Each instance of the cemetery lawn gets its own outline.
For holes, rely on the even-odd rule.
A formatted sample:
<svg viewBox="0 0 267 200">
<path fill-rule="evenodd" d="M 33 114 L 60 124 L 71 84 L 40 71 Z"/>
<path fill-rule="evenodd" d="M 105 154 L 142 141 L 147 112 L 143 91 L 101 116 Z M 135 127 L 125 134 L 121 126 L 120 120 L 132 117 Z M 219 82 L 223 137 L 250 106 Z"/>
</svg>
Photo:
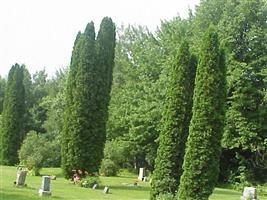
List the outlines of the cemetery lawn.
<svg viewBox="0 0 267 200">
<path fill-rule="evenodd" d="M 41 174 L 46 175 L 56 175 L 58 180 L 51 180 L 51 187 L 52 197 L 47 197 L 44 199 L 67 200 L 128 200 L 149 200 L 149 190 L 150 190 L 148 182 L 138 182 L 138 186 L 134 188 L 133 184 L 136 179 L 137 175 L 126 173 L 122 174 L 117 177 L 100 177 L 101 183 L 101 187 L 95 190 L 86 188 L 82 188 L 74 184 L 69 181 L 64 179 L 61 175 L 61 170 L 57 168 L 49 168 L 41 171 Z M 15 181 L 17 168 L 15 167 L 0 166 L 0 200 L 39 200 L 42 198 L 38 196 L 38 191 L 40 187 L 41 183 L 41 177 L 32 176 L 28 174 L 26 180 L 27 187 L 22 188 L 18 188 L 13 186 L 13 182 Z M 241 193 L 233 190 L 218 188 L 216 188 L 215 192 L 210 198 L 210 200 L 235 200 L 240 199 Z M 104 186 L 110 187 L 110 194 L 103 194 L 102 191 Z M 267 197 L 263 197 L 259 196 L 259 200 L 267 200 Z"/>
</svg>

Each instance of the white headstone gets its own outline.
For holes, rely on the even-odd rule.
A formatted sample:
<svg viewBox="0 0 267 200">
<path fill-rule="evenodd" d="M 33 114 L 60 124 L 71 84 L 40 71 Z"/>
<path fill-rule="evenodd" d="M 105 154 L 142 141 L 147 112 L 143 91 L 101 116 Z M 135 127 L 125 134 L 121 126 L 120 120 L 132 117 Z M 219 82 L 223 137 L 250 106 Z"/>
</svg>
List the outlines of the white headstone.
<svg viewBox="0 0 267 200">
<path fill-rule="evenodd" d="M 144 168 L 139 168 L 139 173 L 138 180 L 142 180 L 141 181 L 143 180 L 145 175 L 145 171 Z"/>
<path fill-rule="evenodd" d="M 243 194 L 240 199 L 242 200 L 246 200 L 248 199 L 253 200 L 257 200 L 256 188 L 252 187 L 245 187 L 243 191 Z"/>
<path fill-rule="evenodd" d="M 27 176 L 27 171 L 20 170 L 17 172 L 16 185 L 17 186 L 25 186 L 26 174 Z"/>
<path fill-rule="evenodd" d="M 42 177 L 42 181 L 41 188 L 39 190 L 39 195 L 42 196 L 49 196 L 51 195 L 50 188 L 50 176 L 44 176 Z"/>
<path fill-rule="evenodd" d="M 98 184 L 94 184 L 92 188 L 92 189 L 96 189 L 98 186 Z"/>
<path fill-rule="evenodd" d="M 106 186 L 103 191 L 103 193 L 108 194 L 109 192 L 109 187 Z"/>
</svg>

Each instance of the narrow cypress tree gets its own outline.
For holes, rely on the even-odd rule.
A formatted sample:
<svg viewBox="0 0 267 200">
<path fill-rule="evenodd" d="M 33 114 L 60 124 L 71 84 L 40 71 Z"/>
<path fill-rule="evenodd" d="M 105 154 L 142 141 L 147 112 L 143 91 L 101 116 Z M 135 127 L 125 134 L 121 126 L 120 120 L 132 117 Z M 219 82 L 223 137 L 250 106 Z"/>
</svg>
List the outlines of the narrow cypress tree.
<svg viewBox="0 0 267 200">
<path fill-rule="evenodd" d="M 4 96 L 6 85 L 6 80 L 0 76 L 0 115 L 2 114 L 3 108 L 3 104 L 4 98 L 5 94 Z"/>
<path fill-rule="evenodd" d="M 110 95 L 112 83 L 112 75 L 114 63 L 115 51 L 115 25 L 110 17 L 104 17 L 100 25 L 100 28 L 98 33 L 96 42 L 97 62 L 97 67 L 96 72 L 98 77 L 96 81 L 98 85 L 98 90 L 97 97 L 98 107 L 97 118 L 95 122 L 99 124 L 97 125 L 98 129 L 98 134 L 96 142 L 98 146 L 98 158 L 97 162 L 99 167 L 103 157 L 103 153 L 106 136 L 106 127 L 108 116 L 108 108 L 110 99 Z"/>
<path fill-rule="evenodd" d="M 79 170 L 91 172 L 95 169 L 87 163 L 92 161 L 89 156 L 91 153 L 86 151 L 91 145 L 92 142 L 88 141 L 88 136 L 93 135 L 87 132 L 92 131 L 92 127 L 88 127 L 88 125 L 92 125 L 94 120 L 91 118 L 94 114 L 93 110 L 96 106 L 93 98 L 96 93 L 96 89 L 89 88 L 94 85 L 94 79 L 95 77 L 93 72 L 96 64 L 95 59 L 95 35 L 93 22 L 88 24 L 84 33 L 78 33 L 75 41 L 72 55 L 70 68 L 67 85 L 66 96 L 66 100 L 62 138 L 62 146 L 61 150 L 62 162 L 62 168 L 66 177 L 70 177 L 73 170 Z"/>
<path fill-rule="evenodd" d="M 71 151 L 74 151 L 71 155 L 71 162 L 73 169 L 79 169 L 90 173 L 94 173 L 98 171 L 97 160 L 97 144 L 94 142 L 98 140 L 98 129 L 96 120 L 96 116 L 98 111 L 97 106 L 97 100 L 96 98 L 98 90 L 96 83 L 95 84 L 97 77 L 95 72 L 96 70 L 96 62 L 95 39 L 95 31 L 93 21 L 87 25 L 84 33 L 81 37 L 80 41 L 78 42 L 78 46 L 81 45 L 79 52 L 79 59 L 75 83 L 76 84 L 73 97 L 74 102 L 73 117 L 74 115 L 73 121 L 72 142 Z"/>
<path fill-rule="evenodd" d="M 189 135 L 188 139 L 183 168 L 184 171 L 181 180 L 178 195 L 179 200 L 207 200 L 212 193 L 217 180 L 219 169 L 219 159 L 221 151 L 221 146 L 220 144 L 223 131 L 224 119 L 225 89 L 226 85 L 225 76 L 225 69 L 223 52 L 219 48 L 219 42 L 217 33 L 213 28 L 209 28 L 203 40 L 199 66 L 197 69 L 196 79 L 193 102 L 193 113 L 190 125 Z"/>
<path fill-rule="evenodd" d="M 95 31 L 93 22 L 88 24 L 83 34 L 78 33 L 74 46 L 68 80 L 66 96 L 66 103 L 63 133 L 62 134 L 62 167 L 66 177 L 70 177 L 72 170 L 78 170 L 86 171 L 90 173 L 97 173 L 103 156 L 103 151 L 106 134 L 106 122 L 110 88 L 111 89 L 112 71 L 114 60 L 115 36 L 115 26 L 111 20 L 112 26 L 109 25 L 111 19 L 107 18 L 109 22 L 101 24 L 98 39 L 97 48 L 96 50 Z"/>
<path fill-rule="evenodd" d="M 71 162 L 70 158 L 71 154 L 71 149 L 70 142 L 72 138 L 73 122 L 73 112 L 72 112 L 74 108 L 74 92 L 76 85 L 75 81 L 78 68 L 79 58 L 79 51 L 81 47 L 81 42 L 78 41 L 81 39 L 82 34 L 79 32 L 76 37 L 73 48 L 70 66 L 67 83 L 67 85 L 65 101 L 64 118 L 63 128 L 61 140 L 61 166 L 64 174 L 66 178 L 67 178 L 71 177 L 73 168 Z"/>
<path fill-rule="evenodd" d="M 9 72 L 6 91 L 5 93 L 4 102 L 2 121 L 1 138 L 1 159 L 0 157 L 1 164 L 8 165 L 13 165 L 19 163 L 18 155 L 18 151 L 23 140 L 25 135 L 24 128 L 25 103 L 25 91 L 23 81 L 23 67 L 21 67 L 16 63 Z"/>
<path fill-rule="evenodd" d="M 167 193 L 175 194 L 177 189 L 182 171 L 182 165 L 183 161 L 185 144 L 187 139 L 190 119 L 191 119 L 192 101 L 195 74 L 196 62 L 195 58 L 190 55 L 188 42 L 183 41 L 179 49 L 177 57 L 171 73 L 171 80 L 167 95 L 166 106 L 163 118 L 164 127 L 160 135 L 159 148 L 158 146 L 157 157 L 155 163 L 155 169 L 153 175 L 151 189 L 151 199 L 155 199 L 157 195 Z"/>
</svg>

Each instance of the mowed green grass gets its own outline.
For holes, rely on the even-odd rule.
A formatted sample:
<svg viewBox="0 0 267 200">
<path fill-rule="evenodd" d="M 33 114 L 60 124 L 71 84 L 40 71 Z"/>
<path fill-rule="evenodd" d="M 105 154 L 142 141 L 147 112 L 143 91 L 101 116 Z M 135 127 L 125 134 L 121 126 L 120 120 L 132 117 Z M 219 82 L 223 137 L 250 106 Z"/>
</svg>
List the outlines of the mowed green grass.
<svg viewBox="0 0 267 200">
<path fill-rule="evenodd" d="M 137 187 L 133 187 L 133 184 L 137 176 L 130 174 L 124 174 L 120 176 L 116 177 L 101 177 L 101 184 L 100 188 L 95 190 L 86 188 L 82 188 L 74 184 L 69 181 L 64 179 L 61 175 L 61 169 L 53 169 L 45 169 L 40 172 L 44 175 L 56 175 L 58 180 L 52 180 L 51 185 L 52 197 L 47 197 L 44 199 L 72 200 L 148 200 L 150 187 L 148 182 L 139 182 Z M 26 179 L 27 187 L 21 188 L 14 187 L 13 182 L 15 181 L 17 169 L 13 167 L 0 166 L 0 200 L 40 200 L 38 193 L 41 183 L 41 177 L 37 177 L 29 175 L 28 174 Z M 232 190 L 224 189 L 217 188 L 214 193 L 209 200 L 236 200 L 240 199 L 240 193 Z M 110 194 L 103 194 L 102 190 L 104 186 L 110 186 Z M 267 198 L 258 197 L 261 200 L 267 200 Z"/>
</svg>

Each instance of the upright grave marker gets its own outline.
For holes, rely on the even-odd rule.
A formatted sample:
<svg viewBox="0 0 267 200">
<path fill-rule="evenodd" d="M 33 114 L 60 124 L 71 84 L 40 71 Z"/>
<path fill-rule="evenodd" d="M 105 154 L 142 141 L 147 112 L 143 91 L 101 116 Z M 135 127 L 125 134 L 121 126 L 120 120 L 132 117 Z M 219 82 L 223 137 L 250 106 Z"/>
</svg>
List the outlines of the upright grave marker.
<svg viewBox="0 0 267 200">
<path fill-rule="evenodd" d="M 143 181 L 145 176 L 145 169 L 143 168 L 139 168 L 139 173 L 138 180 L 139 180 Z"/>
<path fill-rule="evenodd" d="M 20 170 L 17 172 L 16 185 L 17 186 L 25 186 L 25 182 L 27 173 L 28 172 L 24 170 Z"/>
<path fill-rule="evenodd" d="M 39 190 L 39 196 L 49 196 L 51 195 L 50 186 L 50 176 L 44 176 L 42 177 L 42 181 L 41 188 Z"/>
<path fill-rule="evenodd" d="M 257 200 L 256 188 L 252 187 L 245 187 L 243 191 L 243 194 L 240 198 L 240 200 L 246 200 L 250 199 L 253 200 Z"/>
</svg>

